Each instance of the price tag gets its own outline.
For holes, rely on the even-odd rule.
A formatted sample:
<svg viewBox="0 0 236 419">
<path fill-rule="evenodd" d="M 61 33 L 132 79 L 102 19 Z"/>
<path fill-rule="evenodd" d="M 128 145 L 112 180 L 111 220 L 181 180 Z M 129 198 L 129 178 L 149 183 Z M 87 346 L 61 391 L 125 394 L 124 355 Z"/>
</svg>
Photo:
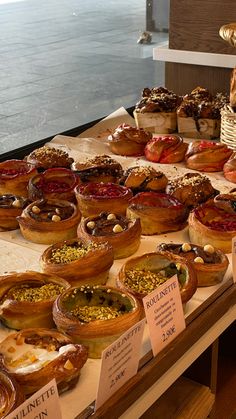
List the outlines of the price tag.
<svg viewBox="0 0 236 419">
<path fill-rule="evenodd" d="M 102 354 L 102 360 L 100 376 L 95 408 L 95 411 L 124 384 L 128 380 L 137 373 L 140 356 L 140 352 L 144 327 L 147 320 L 143 319 L 127 331 L 118 339 L 105 349 Z"/>
<path fill-rule="evenodd" d="M 143 298 L 143 302 L 148 325 L 150 334 L 151 344 L 154 356 L 156 355 L 165 347 L 186 327 L 185 322 L 179 286 L 177 276 L 175 275 L 145 297 Z"/>
<path fill-rule="evenodd" d="M 57 387 L 55 378 L 39 390 L 35 393 L 16 409 L 4 419 L 18 419 L 22 418 L 27 419 L 40 419 L 44 418 L 51 419 L 62 419 L 59 399 Z"/>
<path fill-rule="evenodd" d="M 233 281 L 236 282 L 236 238 L 235 236 L 232 240 L 232 261 L 233 277 Z"/>
</svg>

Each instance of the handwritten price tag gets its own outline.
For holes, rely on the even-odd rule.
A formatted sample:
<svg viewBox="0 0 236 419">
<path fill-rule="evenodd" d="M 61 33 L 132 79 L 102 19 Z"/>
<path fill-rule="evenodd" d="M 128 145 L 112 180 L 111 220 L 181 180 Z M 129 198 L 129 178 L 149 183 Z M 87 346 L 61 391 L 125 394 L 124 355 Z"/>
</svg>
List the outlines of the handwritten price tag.
<svg viewBox="0 0 236 419">
<path fill-rule="evenodd" d="M 169 279 L 150 294 L 143 298 L 143 302 L 149 330 L 152 348 L 154 356 L 162 350 L 166 346 L 186 327 L 185 322 L 181 298 L 177 276 L 175 276 Z"/>
<path fill-rule="evenodd" d="M 236 282 L 236 238 L 235 236 L 232 240 L 232 260 L 233 276 L 233 281 Z"/>
<path fill-rule="evenodd" d="M 146 320 L 143 319 L 132 327 L 113 343 L 104 350 L 102 354 L 102 360 L 100 376 L 95 409 L 96 410 L 124 384 L 128 380 L 137 373 L 139 361 L 142 338 Z"/>
</svg>

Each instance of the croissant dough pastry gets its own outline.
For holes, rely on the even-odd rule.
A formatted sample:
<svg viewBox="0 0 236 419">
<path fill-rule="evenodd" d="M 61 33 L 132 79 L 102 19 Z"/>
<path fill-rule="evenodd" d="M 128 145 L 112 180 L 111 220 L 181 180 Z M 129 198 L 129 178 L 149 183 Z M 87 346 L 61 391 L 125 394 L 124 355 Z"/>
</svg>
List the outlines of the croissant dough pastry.
<svg viewBox="0 0 236 419">
<path fill-rule="evenodd" d="M 145 156 L 149 161 L 163 163 L 175 163 L 180 162 L 184 159 L 188 146 L 188 144 L 184 142 L 182 138 L 177 135 L 165 135 L 161 136 L 155 137 L 150 141 L 149 141 L 145 148 Z"/>
<path fill-rule="evenodd" d="M 140 156 L 144 154 L 144 148 L 147 142 L 152 138 L 152 134 L 150 132 L 146 131 L 142 128 L 136 128 L 124 123 L 118 126 L 113 133 L 108 138 L 108 145 L 111 151 L 115 154 L 126 156 Z"/>
<path fill-rule="evenodd" d="M 73 344 L 72 340 L 56 330 L 41 328 L 26 329 L 9 335 L 0 343 L 0 362 L 1 368 L 12 375 L 20 385 L 23 391 L 26 396 L 35 392 L 41 388 L 54 378 L 56 379 L 59 393 L 67 390 L 73 387 L 78 380 L 81 369 L 87 360 L 88 354 L 87 348 L 79 344 Z"/>
<path fill-rule="evenodd" d="M 222 171 L 223 167 L 226 162 L 231 156 L 233 151 L 225 145 L 221 143 L 216 143 L 211 141 L 205 140 L 196 140 L 189 144 L 185 157 L 185 161 L 188 168 L 200 171 L 207 172 L 213 172 Z"/>
<path fill-rule="evenodd" d="M 231 46 L 236 47 L 236 23 L 230 23 L 222 26 L 221 27 L 219 31 L 219 34 L 223 40 L 227 41 Z"/>
<path fill-rule="evenodd" d="M 229 158 L 225 163 L 223 167 L 223 173 L 225 178 L 229 181 L 233 183 L 236 183 L 236 154 L 234 151 Z"/>
<path fill-rule="evenodd" d="M 68 153 L 60 149 L 59 149 L 45 145 L 45 146 L 38 148 L 33 151 L 27 156 L 26 156 L 25 160 L 41 170 L 45 170 L 49 168 L 55 167 L 59 167 L 70 168 L 71 164 L 74 162 L 74 158 L 69 157 Z"/>
<path fill-rule="evenodd" d="M 131 189 L 134 194 L 140 192 L 149 191 L 160 192 L 164 192 L 167 184 L 168 180 L 166 176 L 163 172 L 157 171 L 151 166 L 135 166 L 127 169 L 124 174 L 120 180 L 120 184 L 122 184 L 127 187 Z"/>
<path fill-rule="evenodd" d="M 0 370 L 0 419 L 4 419 L 6 417 L 19 406 L 24 402 L 25 398 L 20 386 L 14 378 L 9 374 L 6 371 Z"/>
<path fill-rule="evenodd" d="M 76 173 L 79 177 L 79 178 L 83 183 L 94 182 L 101 182 L 106 183 L 110 182 L 115 184 L 122 175 L 123 171 L 121 164 L 114 159 L 108 155 L 96 155 L 95 157 L 89 158 L 83 162 L 77 162 L 73 163 L 72 168 Z"/>
<path fill-rule="evenodd" d="M 28 204 L 28 199 L 17 195 L 8 194 L 4 194 L 6 195 L 0 195 L 0 231 L 5 231 L 17 229 L 19 228 L 19 223 L 18 225 L 17 217 L 20 216 L 23 210 Z"/>
<path fill-rule="evenodd" d="M 22 160 L 13 159 L 11 160 L 7 160 L 0 163 L 0 194 L 12 194 L 21 196 L 27 198 L 28 196 L 28 192 L 27 188 L 30 178 L 34 176 L 38 172 L 33 165 L 29 163 Z"/>
</svg>

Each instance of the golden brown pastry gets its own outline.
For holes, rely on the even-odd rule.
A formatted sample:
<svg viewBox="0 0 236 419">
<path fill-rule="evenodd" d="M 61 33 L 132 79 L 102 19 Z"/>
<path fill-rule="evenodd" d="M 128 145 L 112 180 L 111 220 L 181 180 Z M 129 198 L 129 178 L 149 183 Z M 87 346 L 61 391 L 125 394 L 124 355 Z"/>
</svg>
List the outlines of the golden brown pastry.
<svg viewBox="0 0 236 419">
<path fill-rule="evenodd" d="M 75 187 L 75 193 L 79 209 L 83 217 L 88 217 L 97 215 L 103 211 L 112 212 L 115 210 L 117 214 L 125 215 L 128 204 L 133 195 L 131 190 L 126 187 L 112 183 L 89 183 L 89 184 Z"/>
<path fill-rule="evenodd" d="M 127 187 L 131 189 L 134 194 L 140 192 L 149 191 L 160 192 L 164 192 L 167 184 L 168 180 L 165 174 L 161 171 L 157 171 L 151 166 L 135 166 L 127 169 L 124 174 L 120 180 L 120 184 L 122 184 Z"/>
<path fill-rule="evenodd" d="M 24 402 L 25 398 L 20 386 L 14 378 L 9 374 L 6 371 L 0 370 L 0 419 L 4 419 L 19 406 Z"/>
<path fill-rule="evenodd" d="M 223 194 L 219 194 L 214 197 L 214 204 L 216 207 L 221 209 L 227 212 L 228 213 L 236 215 L 236 189 L 233 189 L 228 192 L 230 193 Z"/>
<path fill-rule="evenodd" d="M 89 358 L 100 358 L 102 351 L 114 341 L 123 333 L 140 320 L 142 312 L 141 306 L 133 296 L 127 293 L 113 287 L 97 286 L 95 287 L 86 286 L 78 288 L 72 288 L 62 294 L 55 302 L 53 308 L 53 317 L 58 329 L 62 331 L 68 335 L 76 342 L 82 343 L 89 348 Z"/>
<path fill-rule="evenodd" d="M 68 153 L 60 149 L 59 149 L 45 145 L 45 146 L 39 148 L 33 151 L 25 158 L 27 162 L 31 163 L 33 165 L 37 168 L 41 170 L 45 170 L 49 168 L 58 167 L 70 168 L 72 163 L 75 162 L 73 158 L 69 157 Z"/>
<path fill-rule="evenodd" d="M 222 171 L 223 167 L 226 162 L 231 156 L 233 151 L 225 145 L 221 143 L 216 143 L 211 141 L 205 140 L 195 140 L 189 144 L 185 157 L 185 161 L 188 168 L 200 171 L 207 172 L 213 172 Z"/>
<path fill-rule="evenodd" d="M 107 155 L 99 155 L 88 159 L 84 162 L 76 162 L 72 165 L 72 169 L 75 171 L 79 178 L 83 183 L 94 182 L 112 183 L 116 183 L 122 175 L 123 171 L 121 164 L 111 157 Z"/>
<path fill-rule="evenodd" d="M 80 239 L 74 239 L 57 243 L 47 248 L 43 253 L 41 257 L 41 264 L 43 272 L 52 275 L 56 275 L 65 279 L 73 286 L 88 284 L 90 285 L 105 284 L 107 280 L 109 272 L 114 260 L 114 256 L 113 249 L 107 242 L 98 244 L 88 241 Z"/>
<path fill-rule="evenodd" d="M 219 31 L 219 36 L 220 34 L 221 38 L 228 42 L 231 46 L 235 47 L 236 45 L 236 23 L 230 23 L 222 26 L 221 27 Z"/>
<path fill-rule="evenodd" d="M 236 152 L 233 152 L 229 158 L 226 162 L 223 167 L 223 172 L 224 176 L 227 180 L 231 182 L 236 183 Z"/>
<path fill-rule="evenodd" d="M 166 188 L 166 193 L 176 198 L 180 202 L 188 207 L 196 206 L 204 202 L 213 197 L 216 193 L 216 191 L 213 187 L 209 178 L 198 173 L 186 173 L 185 175 L 175 178 L 169 181 Z"/>
<path fill-rule="evenodd" d="M 194 269 L 197 276 L 197 281 L 198 287 L 215 285 L 223 281 L 224 276 L 227 270 L 229 263 L 228 257 L 224 253 L 210 245 L 200 246 L 190 243 L 174 244 L 176 243 L 162 243 L 157 247 L 157 251 L 167 251 L 180 256 L 186 259 L 192 264 Z"/>
<path fill-rule="evenodd" d="M 182 138 L 177 135 L 164 135 L 156 137 L 149 141 L 145 148 L 145 155 L 146 159 L 153 162 L 163 163 L 175 163 L 183 161 L 188 147 L 188 144 L 184 142 Z"/>
<path fill-rule="evenodd" d="M 185 227 L 188 216 L 188 209 L 175 198 L 168 194 L 151 192 L 144 192 L 136 194 L 131 200 L 129 206 L 127 209 L 127 216 L 132 219 L 140 218 L 142 231 L 142 234 L 146 235 L 161 234 L 167 232 L 182 230 Z"/>
<path fill-rule="evenodd" d="M 51 244 L 60 241 L 76 237 L 77 227 L 81 219 L 81 215 L 76 205 L 69 201 L 57 200 L 38 200 L 40 201 L 35 201 L 28 205 L 17 219 L 19 223 L 21 232 L 25 239 L 40 244 Z"/>
<path fill-rule="evenodd" d="M 29 180 L 38 172 L 33 165 L 22 160 L 13 159 L 11 160 L 7 160 L 0 163 L 0 195 L 7 194 L 11 194 L 20 196 L 24 197 L 28 197 L 28 191 L 27 189 Z"/>
<path fill-rule="evenodd" d="M 108 138 L 108 145 L 111 151 L 115 154 L 126 156 L 139 156 L 144 155 L 144 148 L 148 141 L 152 138 L 152 134 L 148 131 L 141 128 L 136 128 L 131 126 L 127 124 L 120 124 L 115 130 Z"/>
<path fill-rule="evenodd" d="M 103 243 L 107 242 L 112 246 L 114 253 L 114 259 L 126 258 L 136 252 L 140 244 L 141 236 L 141 225 L 139 219 L 131 220 L 126 217 L 112 213 L 103 212 L 97 216 L 82 219 L 78 227 L 77 233 L 79 238 L 86 239 L 95 243 Z"/>
<path fill-rule="evenodd" d="M 62 278 L 28 270 L 27 272 L 18 273 L 16 272 L 0 276 L 0 318 L 3 324 L 6 326 L 17 330 L 30 327 L 46 327 L 48 328 L 55 327 L 52 317 L 52 305 L 57 296 L 70 286 L 70 284 Z"/>
<path fill-rule="evenodd" d="M 230 84 L 230 105 L 233 109 L 235 112 L 236 106 L 236 68 L 234 68 L 231 73 Z M 234 34 L 234 40 L 236 37 L 236 30 Z"/>
<path fill-rule="evenodd" d="M 60 393 L 73 387 L 78 380 L 81 369 L 87 360 L 88 352 L 86 347 L 78 344 L 74 344 L 70 338 L 55 330 L 42 328 L 30 328 L 14 333 L 8 335 L 0 344 L 0 352 L 1 356 L 0 361 L 1 369 L 11 374 L 21 386 L 21 388 L 26 396 L 35 392 L 41 388 L 54 378 L 56 379 L 58 389 Z"/>
<path fill-rule="evenodd" d="M 0 195 L 0 231 L 4 231 L 18 229 L 19 227 L 18 220 L 17 222 L 17 217 L 21 214 L 23 209 L 27 206 L 29 202 L 27 199 L 20 196 L 10 194 L 6 194 L 4 195 Z"/>
</svg>

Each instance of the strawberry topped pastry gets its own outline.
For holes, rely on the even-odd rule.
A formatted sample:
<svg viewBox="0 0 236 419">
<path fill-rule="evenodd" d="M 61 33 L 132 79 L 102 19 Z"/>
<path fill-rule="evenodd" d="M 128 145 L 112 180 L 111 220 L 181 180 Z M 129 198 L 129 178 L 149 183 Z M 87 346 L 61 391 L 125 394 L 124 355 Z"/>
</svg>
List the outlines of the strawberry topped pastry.
<svg viewBox="0 0 236 419">
<path fill-rule="evenodd" d="M 205 140 L 195 140 L 189 144 L 185 157 L 185 161 L 188 168 L 200 171 L 207 172 L 213 172 L 222 171 L 224 165 L 233 153 L 234 152 L 225 145 L 221 143 L 217 143 L 213 141 Z"/>
<path fill-rule="evenodd" d="M 149 141 L 145 148 L 145 156 L 149 161 L 161 163 L 175 163 L 183 161 L 188 147 L 188 144 L 184 142 L 180 136 L 176 135 L 162 135 L 155 137 Z"/>
<path fill-rule="evenodd" d="M 7 160 L 0 163 L 0 194 L 12 194 L 19 195 L 23 197 L 28 197 L 28 193 L 27 188 L 29 180 L 35 175 L 37 174 L 37 171 L 33 165 L 22 160 L 13 159 L 11 160 Z"/>
</svg>

